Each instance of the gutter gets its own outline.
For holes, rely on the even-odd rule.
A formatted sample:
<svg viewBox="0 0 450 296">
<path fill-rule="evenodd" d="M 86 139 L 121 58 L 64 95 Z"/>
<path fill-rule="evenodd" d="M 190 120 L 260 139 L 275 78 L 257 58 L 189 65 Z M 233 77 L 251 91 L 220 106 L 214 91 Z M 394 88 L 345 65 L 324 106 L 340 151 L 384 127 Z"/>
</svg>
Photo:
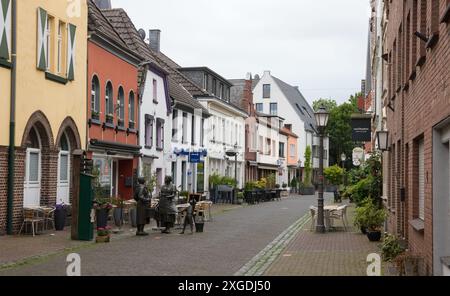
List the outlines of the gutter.
<svg viewBox="0 0 450 296">
<path fill-rule="evenodd" d="M 14 181 L 15 144 L 16 104 L 16 69 L 17 25 L 17 14 L 16 10 L 17 0 L 11 0 L 11 16 L 12 20 L 11 27 L 11 83 L 10 114 L 9 141 L 8 166 L 8 182 L 7 186 L 8 190 L 7 201 L 7 235 L 13 235 L 13 212 L 14 190 Z"/>
</svg>

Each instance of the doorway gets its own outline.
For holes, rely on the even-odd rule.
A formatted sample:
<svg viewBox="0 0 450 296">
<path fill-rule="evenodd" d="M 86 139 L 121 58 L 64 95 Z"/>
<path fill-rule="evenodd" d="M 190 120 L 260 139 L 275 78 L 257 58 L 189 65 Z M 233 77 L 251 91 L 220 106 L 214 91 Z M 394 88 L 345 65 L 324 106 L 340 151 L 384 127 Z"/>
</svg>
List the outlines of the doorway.
<svg viewBox="0 0 450 296">
<path fill-rule="evenodd" d="M 31 207 L 40 206 L 41 192 L 41 168 L 42 162 L 41 147 L 41 143 L 39 133 L 35 127 L 31 128 L 28 138 L 26 153 L 26 167 L 25 171 L 24 192 L 24 207 Z"/>
<path fill-rule="evenodd" d="M 58 160 L 58 172 L 57 195 L 57 203 L 70 204 L 70 170 L 71 166 L 70 161 L 70 148 L 68 139 L 65 133 L 64 133 L 61 138 L 59 145 L 60 150 Z"/>
<path fill-rule="evenodd" d="M 118 160 L 113 160 L 112 163 L 112 179 L 111 192 L 111 196 L 116 197 L 118 196 L 118 166 L 119 168 Z"/>
</svg>

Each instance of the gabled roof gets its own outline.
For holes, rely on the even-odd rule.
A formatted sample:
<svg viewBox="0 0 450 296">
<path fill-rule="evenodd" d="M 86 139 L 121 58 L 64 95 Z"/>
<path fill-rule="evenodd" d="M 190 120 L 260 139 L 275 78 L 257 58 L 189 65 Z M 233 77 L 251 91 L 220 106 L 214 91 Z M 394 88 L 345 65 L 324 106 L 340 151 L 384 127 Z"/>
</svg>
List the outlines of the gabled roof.
<svg viewBox="0 0 450 296">
<path fill-rule="evenodd" d="M 196 100 L 193 97 L 194 94 L 205 94 L 197 86 L 181 73 L 172 67 L 175 63 L 165 55 L 161 53 L 158 54 L 151 50 L 149 46 L 142 38 L 125 10 L 118 8 L 119 9 L 104 10 L 103 12 L 119 33 L 122 38 L 132 49 L 136 51 L 146 59 L 146 61 L 163 69 L 169 76 L 168 82 L 169 86 L 169 94 L 176 103 L 181 103 L 194 109 L 202 109 L 205 114 L 209 114 L 205 108 Z M 143 67 L 141 70 L 141 77 L 145 77 L 142 72 L 147 70 Z"/>
<path fill-rule="evenodd" d="M 273 76 L 272 77 L 294 109 L 305 124 L 305 130 L 315 132 L 316 130 L 316 126 L 314 112 L 313 110 L 306 100 L 297 87 L 292 86 Z"/>
<path fill-rule="evenodd" d="M 106 39 L 107 41 L 128 54 L 139 60 L 143 58 L 134 52 L 132 50 L 122 38 L 109 21 L 104 14 L 98 7 L 93 0 L 88 0 L 88 34 L 92 36 L 98 36 L 103 39 Z"/>
</svg>

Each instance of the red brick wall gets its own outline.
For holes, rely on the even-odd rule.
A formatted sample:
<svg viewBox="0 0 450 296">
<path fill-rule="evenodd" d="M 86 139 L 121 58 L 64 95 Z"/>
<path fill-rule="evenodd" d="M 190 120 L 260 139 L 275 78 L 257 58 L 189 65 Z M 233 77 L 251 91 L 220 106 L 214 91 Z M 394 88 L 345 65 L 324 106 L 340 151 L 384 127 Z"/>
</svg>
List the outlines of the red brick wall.
<svg viewBox="0 0 450 296">
<path fill-rule="evenodd" d="M 7 207 L 7 185 L 8 163 L 8 147 L 0 147 L 0 235 L 4 235 L 6 232 L 6 227 Z"/>
<path fill-rule="evenodd" d="M 407 17 L 410 12 L 410 20 L 417 18 L 419 30 L 425 28 L 419 24 L 422 20 L 420 9 L 425 0 L 419 0 L 417 5 L 418 11 L 416 18 L 413 8 L 414 1 L 393 1 L 390 5 L 390 12 L 385 43 L 385 53 L 391 53 L 394 58 L 390 62 L 395 64 L 389 67 L 393 78 L 388 82 L 390 99 L 396 98 L 392 104 L 396 111 L 388 110 L 388 128 L 391 133 L 391 141 L 396 144 L 395 151 L 391 151 L 390 157 L 394 157 L 393 163 L 400 166 L 396 171 L 392 171 L 389 197 L 395 199 L 396 208 L 389 220 L 389 230 L 395 232 L 401 232 L 403 223 L 406 227 L 407 233 L 399 233 L 408 238 L 410 250 L 424 256 L 428 273 L 432 273 L 433 251 L 433 216 L 432 183 L 433 177 L 432 163 L 433 159 L 432 150 L 432 139 L 433 127 L 441 121 L 450 116 L 450 73 L 449 69 L 450 59 L 450 24 L 439 24 L 439 40 L 435 47 L 424 51 L 425 43 L 411 34 L 414 24 L 411 20 L 411 28 L 406 28 Z M 425 228 L 424 233 L 418 232 L 411 227 L 408 222 L 417 218 L 418 208 L 416 181 L 418 172 L 417 165 L 417 155 L 414 142 L 421 137 L 425 139 Z M 426 27 L 432 28 L 436 22 L 431 20 L 433 1 L 427 1 L 427 12 Z M 401 209 L 403 205 L 399 200 L 399 188 L 407 186 L 407 205 L 403 209 L 403 216 Z M 443 15 L 447 5 L 446 1 L 440 1 L 438 18 Z M 422 66 L 416 67 L 416 63 L 423 54 L 427 58 Z M 393 52 L 395 42 L 397 46 L 397 53 Z"/>
</svg>

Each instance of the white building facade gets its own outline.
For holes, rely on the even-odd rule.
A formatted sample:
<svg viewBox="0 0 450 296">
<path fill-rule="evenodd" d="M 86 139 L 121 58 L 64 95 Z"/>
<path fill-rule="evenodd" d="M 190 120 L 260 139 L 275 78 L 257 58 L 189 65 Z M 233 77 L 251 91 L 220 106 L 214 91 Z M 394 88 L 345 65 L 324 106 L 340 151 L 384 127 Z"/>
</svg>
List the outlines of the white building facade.
<svg viewBox="0 0 450 296">
<path fill-rule="evenodd" d="M 318 140 L 316 130 L 314 111 L 300 92 L 298 88 L 290 85 L 271 75 L 270 71 L 265 71 L 263 75 L 256 84 L 253 90 L 255 107 L 258 112 L 274 115 L 282 115 L 286 124 L 292 124 L 292 132 L 298 136 L 298 148 L 300 167 L 304 167 L 305 161 L 305 152 L 307 147 L 310 146 L 313 153 L 313 169 L 319 168 L 319 153 L 314 153 L 314 147 L 318 144 Z M 329 149 L 329 140 L 326 136 L 324 139 L 324 167 L 328 167 Z"/>
<path fill-rule="evenodd" d="M 140 113 L 139 117 L 140 121 L 140 146 L 142 147 L 140 165 L 140 176 L 156 176 L 157 184 L 154 194 L 158 194 L 160 189 L 164 182 L 165 176 L 171 175 L 171 166 L 166 164 L 170 162 L 171 144 L 171 136 L 172 124 L 171 120 L 172 108 L 172 104 L 169 95 L 168 82 L 167 73 L 157 65 L 153 63 L 149 63 L 146 67 L 145 77 L 143 79 L 145 82 L 145 87 L 141 87 Z"/>
</svg>

